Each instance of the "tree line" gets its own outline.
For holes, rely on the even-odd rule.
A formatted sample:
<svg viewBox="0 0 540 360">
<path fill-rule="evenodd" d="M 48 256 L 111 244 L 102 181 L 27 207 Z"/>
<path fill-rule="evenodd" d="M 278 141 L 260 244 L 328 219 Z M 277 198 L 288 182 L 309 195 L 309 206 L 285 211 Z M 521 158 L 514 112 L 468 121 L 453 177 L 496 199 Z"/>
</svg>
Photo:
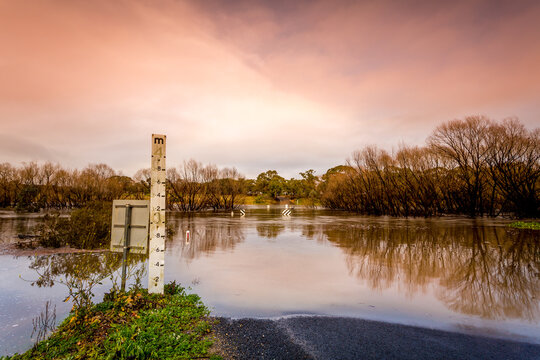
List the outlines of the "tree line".
<svg viewBox="0 0 540 360">
<path fill-rule="evenodd" d="M 447 214 L 455 214 L 472 216 L 497 216 L 501 214 L 511 214 L 521 217 L 538 217 L 540 204 L 540 129 L 528 130 L 516 119 L 508 119 L 498 122 L 479 115 L 459 120 L 453 120 L 438 126 L 428 138 L 424 146 L 410 146 L 402 145 L 392 154 L 375 146 L 368 146 L 354 153 L 345 166 L 340 166 L 327 171 L 321 190 L 321 202 L 326 207 L 349 210 L 366 214 L 400 216 L 433 216 Z"/>
<path fill-rule="evenodd" d="M 0 206 L 5 208 L 12 207 L 24 211 L 36 211 L 43 209 L 79 208 L 93 201 L 110 201 L 117 198 L 123 198 L 128 194 L 132 196 L 141 196 L 141 186 L 128 177 L 120 175 L 110 167 L 104 164 L 92 164 L 81 170 L 71 170 L 49 162 L 40 165 L 35 162 L 29 162 L 16 167 L 8 163 L 0 163 Z"/>
<path fill-rule="evenodd" d="M 475 216 L 494 216 L 510 214 L 520 217 L 538 217 L 540 213 L 540 129 L 528 130 L 518 119 L 492 120 L 480 115 L 447 122 L 437 127 L 422 146 L 401 145 L 392 153 L 371 145 L 354 152 L 346 164 L 333 167 L 320 177 L 312 169 L 299 173 L 300 178 L 285 179 L 274 170 L 263 171 L 254 179 L 247 179 L 234 168 L 222 168 L 192 160 L 167 170 L 167 202 L 170 209 L 189 211 L 232 209 L 244 203 L 246 195 L 254 197 L 256 203 L 284 196 L 291 199 L 304 199 L 306 204 L 376 215 L 407 216 L 437 216 L 447 214 Z M 120 174 L 106 164 L 92 164 L 81 170 L 66 169 L 57 164 L 29 162 L 17 167 L 7 163 L 0 164 L 0 207 L 13 207 L 19 210 L 32 211 L 43 209 L 78 208 L 91 202 L 130 198 L 139 199 L 148 198 L 150 191 L 150 169 L 141 169 L 131 178 Z"/>
<path fill-rule="evenodd" d="M 150 169 L 139 170 L 133 178 L 122 175 L 105 164 L 91 164 L 81 170 L 66 169 L 57 164 L 29 162 L 16 167 L 8 163 L 0 163 L 0 208 L 14 208 L 21 211 L 38 211 L 42 209 L 68 209 L 79 208 L 91 203 L 110 202 L 115 199 L 141 199 L 148 198 L 150 194 Z M 235 168 L 220 169 L 212 165 L 205 166 L 191 159 L 177 168 L 167 170 L 167 202 L 169 208 L 187 211 L 196 211 L 206 209 L 231 209 L 237 207 L 244 193 L 245 179 Z"/>
<path fill-rule="evenodd" d="M 21 211 L 38 211 L 42 209 L 64 209 L 79 208 L 93 202 L 109 202 L 115 199 L 142 199 L 150 197 L 150 168 L 138 170 L 132 178 L 120 174 L 106 164 L 91 164 L 81 170 L 66 169 L 57 164 L 29 162 L 17 167 L 7 163 L 0 163 L 0 208 L 14 208 Z M 318 180 L 312 169 L 300 174 L 302 179 L 284 179 L 274 170 L 263 172 L 255 179 L 247 179 L 235 168 L 220 168 L 211 164 L 204 164 L 192 159 L 179 166 L 167 169 L 167 198 L 168 208 L 183 211 L 190 211 L 234 209 L 244 202 L 245 196 L 254 196 L 256 200 L 262 201 L 284 195 L 295 198 L 317 198 L 316 188 Z"/>
</svg>

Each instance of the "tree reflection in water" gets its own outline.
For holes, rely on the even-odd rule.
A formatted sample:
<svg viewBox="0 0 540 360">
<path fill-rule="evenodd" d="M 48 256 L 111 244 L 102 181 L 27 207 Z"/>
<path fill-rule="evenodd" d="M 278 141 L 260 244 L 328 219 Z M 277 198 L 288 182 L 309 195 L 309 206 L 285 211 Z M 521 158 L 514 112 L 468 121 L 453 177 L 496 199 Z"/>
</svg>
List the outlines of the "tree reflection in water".
<svg viewBox="0 0 540 360">
<path fill-rule="evenodd" d="M 183 216 L 173 219 L 176 232 L 175 240 L 173 242 L 169 241 L 167 246 L 171 246 L 174 256 L 190 260 L 196 259 L 203 254 L 213 253 L 218 250 L 232 250 L 237 244 L 245 241 L 244 229 L 245 225 L 240 223 L 232 223 L 218 219 L 211 221 L 205 221 L 203 216 Z M 190 240 L 188 244 L 186 241 L 186 231 L 190 230 Z"/>
<path fill-rule="evenodd" d="M 261 223 L 257 224 L 256 229 L 259 236 L 262 237 L 272 239 L 277 238 L 278 235 L 285 230 L 285 225 L 278 223 L 273 222 L 275 223 Z"/>
<path fill-rule="evenodd" d="M 344 252 L 346 264 L 350 274 L 366 282 L 373 290 L 382 290 L 393 287 L 410 297 L 433 290 L 435 295 L 450 309 L 457 312 L 487 319 L 517 318 L 532 321 L 540 318 L 540 232 L 510 229 L 504 226 L 464 220 L 385 220 L 381 218 L 366 218 L 328 217 L 322 220 L 313 216 L 286 223 L 278 222 L 273 218 L 260 216 L 260 218 L 250 217 L 251 221 L 201 216 L 176 218 L 179 233 L 172 247 L 180 250 L 176 256 L 191 260 L 216 251 L 232 251 L 238 243 L 246 241 L 246 233 L 255 228 L 259 238 L 275 239 L 283 232 L 297 233 L 306 238 L 338 247 Z M 186 230 L 190 230 L 192 239 L 189 245 L 182 241 Z"/>
<path fill-rule="evenodd" d="M 324 238 L 341 248 L 346 253 L 346 260 L 350 273 L 363 280 L 367 280 L 372 288 L 382 290 L 397 283 L 400 290 L 411 296 L 426 291 L 431 284 L 437 282 L 437 297 L 451 309 L 458 312 L 490 319 L 517 318 L 532 320 L 540 316 L 539 298 L 540 294 L 540 249 L 538 232 L 514 230 L 492 226 L 438 226 L 434 223 L 429 223 L 424 226 L 400 226 L 394 227 L 366 225 L 355 225 L 347 226 L 327 224 L 308 228 L 302 232 L 316 238 Z"/>
<path fill-rule="evenodd" d="M 76 307 L 88 305 L 93 297 L 93 289 L 105 279 L 110 278 L 114 290 L 119 288 L 120 280 L 119 270 L 122 264 L 122 254 L 106 252 L 72 253 L 48 255 L 34 256 L 29 268 L 37 272 L 38 278 L 30 283 L 39 287 L 53 287 L 57 282 L 67 286 L 70 296 Z M 127 261 L 127 279 L 131 279 L 139 286 L 146 271 L 145 262 L 147 255 L 129 254 Z"/>
</svg>

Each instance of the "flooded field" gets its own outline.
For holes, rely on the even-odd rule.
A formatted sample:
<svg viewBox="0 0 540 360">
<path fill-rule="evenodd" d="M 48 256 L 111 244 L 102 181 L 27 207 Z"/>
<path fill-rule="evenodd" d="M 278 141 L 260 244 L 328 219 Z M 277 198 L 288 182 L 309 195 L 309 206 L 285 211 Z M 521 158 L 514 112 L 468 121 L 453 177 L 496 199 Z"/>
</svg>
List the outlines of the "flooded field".
<svg viewBox="0 0 540 360">
<path fill-rule="evenodd" d="M 225 214 L 198 214 L 190 216 L 171 212 L 168 219 L 176 234 L 167 240 L 165 281 L 176 280 L 199 294 L 215 315 L 233 317 L 278 317 L 307 314 L 348 316 L 515 339 L 540 343 L 540 232 L 509 229 L 505 220 L 473 220 L 461 218 L 423 219 L 399 219 L 383 217 L 364 217 L 337 212 L 295 208 L 289 216 L 282 216 L 280 207 L 247 208 L 245 216 Z M 65 285 L 76 272 L 76 265 L 83 266 L 89 275 L 103 283 L 94 287 L 97 302 L 113 282 L 107 274 L 117 275 L 120 259 L 115 253 L 0 256 L 0 356 L 31 347 L 32 319 L 42 311 L 47 300 L 55 304 L 58 322 L 65 317 L 72 305 L 64 301 L 68 293 Z M 29 233 L 39 218 L 17 217 L 3 212 L 0 216 L 0 243 L 12 242 L 19 233 Z M 131 267 L 134 272 L 146 263 L 134 258 Z"/>
</svg>

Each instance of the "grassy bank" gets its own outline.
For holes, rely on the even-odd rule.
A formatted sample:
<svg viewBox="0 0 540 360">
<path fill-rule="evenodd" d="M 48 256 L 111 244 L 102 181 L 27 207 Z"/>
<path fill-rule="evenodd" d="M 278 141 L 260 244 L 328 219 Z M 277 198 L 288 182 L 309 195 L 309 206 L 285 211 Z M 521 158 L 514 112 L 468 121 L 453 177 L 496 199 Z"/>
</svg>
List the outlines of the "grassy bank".
<svg viewBox="0 0 540 360">
<path fill-rule="evenodd" d="M 202 303 L 198 295 L 186 294 L 184 289 L 173 283 L 165 286 L 165 295 L 149 294 L 146 289 L 138 289 L 123 293 L 119 292 L 106 294 L 103 302 L 81 310 L 73 311 L 50 337 L 40 342 L 23 354 L 5 358 L 13 360 L 26 359 L 221 359 L 210 354 L 209 350 L 212 343 L 210 336 L 212 320 L 208 317 L 209 311 Z"/>
<path fill-rule="evenodd" d="M 281 204 L 281 202 L 268 195 L 260 195 L 256 196 L 246 196 L 241 199 L 240 205 L 277 205 Z M 290 204 L 307 206 L 311 206 L 320 205 L 320 202 L 313 199 L 307 198 L 296 198 L 292 199 L 287 199 Z"/>
<path fill-rule="evenodd" d="M 529 222 L 528 222 L 518 221 L 520 222 L 515 222 L 509 225 L 511 227 L 519 229 L 525 229 L 536 230 L 540 230 L 540 222 L 533 221 Z"/>
<path fill-rule="evenodd" d="M 271 197 L 269 196 L 265 196 L 261 195 L 255 196 L 248 195 L 243 197 L 240 202 L 240 205 L 272 205 L 279 204 L 279 201 L 277 201 Z"/>
</svg>

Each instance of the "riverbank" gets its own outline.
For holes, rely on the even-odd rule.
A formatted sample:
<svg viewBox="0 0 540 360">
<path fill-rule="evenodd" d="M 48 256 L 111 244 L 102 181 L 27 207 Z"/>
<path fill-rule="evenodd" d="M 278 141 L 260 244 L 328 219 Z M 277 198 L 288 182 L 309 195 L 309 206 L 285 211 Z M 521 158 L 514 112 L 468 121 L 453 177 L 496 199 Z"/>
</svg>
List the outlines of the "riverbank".
<svg viewBox="0 0 540 360">
<path fill-rule="evenodd" d="M 540 345 L 484 337 L 402 325 L 351 318 L 311 316 L 276 319 L 241 319 L 235 320 L 220 318 L 214 326 L 216 341 L 216 347 L 225 359 L 323 359 L 327 360 L 366 359 L 520 359 L 540 359 Z"/>
<path fill-rule="evenodd" d="M 89 307 L 75 309 L 49 337 L 37 343 L 34 347 L 22 354 L 16 354 L 10 357 L 0 358 L 8 360 L 76 358 L 77 359 L 179 359 L 221 359 L 209 353 L 212 342 L 210 335 L 214 320 L 209 317 L 209 310 L 203 304 L 197 295 L 186 293 L 183 288 L 172 283 L 165 286 L 165 294 L 149 294 L 146 289 L 135 289 L 128 292 L 112 292 L 105 295 L 103 302 Z M 46 315 L 40 319 L 40 326 L 48 322 Z"/>
</svg>

